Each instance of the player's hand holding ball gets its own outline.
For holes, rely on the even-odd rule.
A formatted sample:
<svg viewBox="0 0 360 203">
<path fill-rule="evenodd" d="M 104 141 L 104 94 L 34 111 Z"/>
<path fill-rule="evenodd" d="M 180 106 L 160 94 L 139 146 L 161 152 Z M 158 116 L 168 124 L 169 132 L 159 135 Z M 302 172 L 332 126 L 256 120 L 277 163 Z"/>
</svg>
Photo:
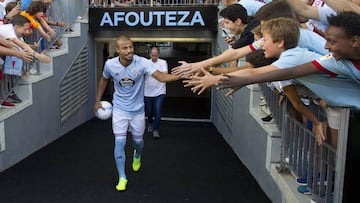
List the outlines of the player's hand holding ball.
<svg viewBox="0 0 360 203">
<path fill-rule="evenodd" d="M 102 120 L 105 120 L 109 119 L 112 115 L 112 104 L 110 102 L 106 101 L 100 101 L 100 103 L 102 107 L 98 108 L 95 112 L 96 117 Z"/>
</svg>

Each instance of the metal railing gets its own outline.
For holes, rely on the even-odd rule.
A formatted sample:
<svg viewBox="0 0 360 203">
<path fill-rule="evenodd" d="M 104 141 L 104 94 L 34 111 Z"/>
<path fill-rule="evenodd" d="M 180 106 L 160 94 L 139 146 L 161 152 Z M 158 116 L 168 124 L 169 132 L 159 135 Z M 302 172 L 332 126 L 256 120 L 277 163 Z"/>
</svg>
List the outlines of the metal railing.
<svg viewBox="0 0 360 203">
<path fill-rule="evenodd" d="M 300 121 L 291 115 L 291 103 L 286 101 L 280 109 L 278 105 L 279 96 L 264 84 L 261 84 L 260 87 L 281 133 L 282 138 L 281 157 L 279 172 L 290 172 L 294 177 L 301 178 L 309 191 L 317 202 L 338 202 L 333 199 L 342 200 L 342 195 L 343 181 L 338 181 L 344 179 L 344 166 L 342 161 L 339 161 L 339 166 L 336 165 L 337 161 L 337 153 L 336 144 L 337 140 L 331 140 L 331 129 L 327 127 L 327 140 L 323 145 L 318 145 L 315 134 L 311 131 L 311 123 L 304 121 Z M 311 101 L 308 106 L 315 116 L 321 121 L 326 122 L 327 120 L 325 111 L 318 103 L 318 101 L 307 98 Z M 344 140 L 347 136 L 346 133 L 339 131 L 337 137 Z M 346 145 L 338 145 L 337 148 L 346 149 Z M 338 182 L 338 187 L 334 187 L 336 182 Z M 342 126 L 342 128 L 348 128 L 348 126 Z M 336 176 L 340 176 L 337 180 Z"/>
</svg>

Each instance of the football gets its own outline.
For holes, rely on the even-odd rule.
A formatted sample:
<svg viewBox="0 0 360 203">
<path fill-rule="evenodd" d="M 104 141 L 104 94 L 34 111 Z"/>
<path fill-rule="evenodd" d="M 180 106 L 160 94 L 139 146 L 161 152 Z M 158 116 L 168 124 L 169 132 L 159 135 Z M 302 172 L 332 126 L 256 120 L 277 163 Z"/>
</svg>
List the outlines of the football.
<svg viewBox="0 0 360 203">
<path fill-rule="evenodd" d="M 106 120 L 110 118 L 112 115 L 112 104 L 110 102 L 106 101 L 101 101 L 102 107 L 105 109 L 99 108 L 97 111 L 96 117 L 102 120 Z"/>
</svg>

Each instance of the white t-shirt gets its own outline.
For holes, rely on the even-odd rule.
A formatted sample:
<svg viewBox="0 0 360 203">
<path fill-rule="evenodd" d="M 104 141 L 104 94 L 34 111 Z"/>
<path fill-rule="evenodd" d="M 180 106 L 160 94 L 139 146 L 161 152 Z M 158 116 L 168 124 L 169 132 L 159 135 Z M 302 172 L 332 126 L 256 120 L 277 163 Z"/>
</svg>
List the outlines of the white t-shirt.
<svg viewBox="0 0 360 203">
<path fill-rule="evenodd" d="M 16 2 L 16 0 L 5 0 L 2 2 L 0 2 L 0 15 L 1 19 L 6 13 L 5 14 L 5 9 L 6 5 L 10 2 Z"/>
<path fill-rule="evenodd" d="M 147 97 L 154 97 L 158 96 L 162 94 L 166 94 L 166 83 L 158 81 L 150 75 L 146 75 L 145 77 L 145 81 L 144 96 Z M 154 66 L 157 70 L 161 72 L 168 73 L 168 65 L 166 61 L 162 59 L 158 58 L 159 59 L 155 62 L 153 62 L 150 58 L 149 60 Z"/>
<path fill-rule="evenodd" d="M 264 5 L 266 4 L 264 3 L 259 1 L 251 0 L 242 0 L 238 1 L 238 4 L 242 5 L 246 10 L 249 17 L 250 16 L 254 16 L 257 11 Z"/>
<path fill-rule="evenodd" d="M 6 39 L 11 39 L 18 38 L 15 32 L 15 30 L 13 24 L 2 24 L 4 25 L 0 25 L 0 36 Z"/>
</svg>

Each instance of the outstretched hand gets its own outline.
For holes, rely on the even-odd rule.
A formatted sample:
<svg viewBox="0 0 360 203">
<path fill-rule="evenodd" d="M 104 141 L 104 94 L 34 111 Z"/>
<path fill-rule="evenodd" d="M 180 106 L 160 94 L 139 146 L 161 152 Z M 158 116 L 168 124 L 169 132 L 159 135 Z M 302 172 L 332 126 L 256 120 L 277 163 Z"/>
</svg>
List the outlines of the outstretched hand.
<svg viewBox="0 0 360 203">
<path fill-rule="evenodd" d="M 19 50 L 18 55 L 18 57 L 22 59 L 27 63 L 28 63 L 32 62 L 33 58 L 33 53 L 23 50 Z"/>
<path fill-rule="evenodd" d="M 218 89 L 232 88 L 239 89 L 246 85 L 247 85 L 245 77 L 234 76 L 234 75 L 225 74 L 224 77 L 223 77 L 218 81 L 217 86 Z"/>
<path fill-rule="evenodd" d="M 171 74 L 175 75 L 181 78 L 189 78 L 190 76 L 200 72 L 202 67 L 200 62 L 196 63 L 188 63 L 185 61 L 179 61 L 178 63 L 182 64 L 176 67 L 171 70 Z"/>
<path fill-rule="evenodd" d="M 175 75 L 179 77 L 184 78 L 184 76 L 191 74 L 192 70 L 191 68 L 191 64 L 190 64 L 185 61 L 179 61 L 178 63 L 182 64 L 172 69 L 171 70 L 171 74 Z"/>
<path fill-rule="evenodd" d="M 203 68 L 201 68 L 202 74 L 203 74 L 201 77 L 199 73 L 194 75 L 188 80 L 184 80 L 183 83 L 185 83 L 184 87 L 190 87 L 192 86 L 191 90 L 199 95 L 205 91 L 208 88 L 216 84 L 220 78 L 221 79 L 223 76 L 224 75 L 219 75 L 215 76 L 211 74 Z"/>
<path fill-rule="evenodd" d="M 45 50 L 40 53 L 36 53 L 36 55 L 35 55 L 38 60 L 44 63 L 50 63 L 51 61 L 51 57 L 50 57 L 45 54 L 46 50 Z"/>
</svg>

